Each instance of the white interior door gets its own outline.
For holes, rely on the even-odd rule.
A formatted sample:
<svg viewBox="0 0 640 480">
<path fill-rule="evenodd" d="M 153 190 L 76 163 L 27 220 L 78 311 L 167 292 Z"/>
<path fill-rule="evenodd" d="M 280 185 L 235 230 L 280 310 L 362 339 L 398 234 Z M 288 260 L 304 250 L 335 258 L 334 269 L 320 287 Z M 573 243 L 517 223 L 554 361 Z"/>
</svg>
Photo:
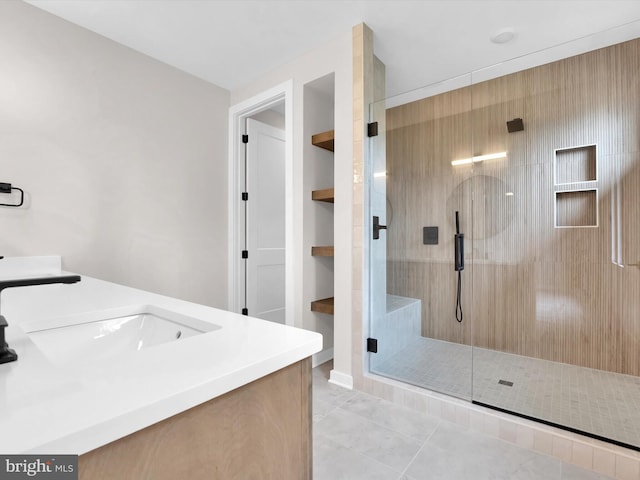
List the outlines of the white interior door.
<svg viewBox="0 0 640 480">
<path fill-rule="evenodd" d="M 247 119 L 247 132 L 248 136 L 246 177 L 248 197 L 246 214 L 247 224 L 246 228 L 248 257 L 246 261 L 246 292 L 248 315 L 284 324 L 285 318 L 285 132 L 279 129 L 252 119 Z"/>
</svg>

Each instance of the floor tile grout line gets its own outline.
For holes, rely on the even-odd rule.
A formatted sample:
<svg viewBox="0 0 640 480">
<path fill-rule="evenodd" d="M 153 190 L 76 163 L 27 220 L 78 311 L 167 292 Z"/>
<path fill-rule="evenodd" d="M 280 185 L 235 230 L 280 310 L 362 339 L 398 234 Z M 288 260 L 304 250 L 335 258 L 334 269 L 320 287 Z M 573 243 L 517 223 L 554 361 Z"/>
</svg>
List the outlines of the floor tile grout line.
<svg viewBox="0 0 640 480">
<path fill-rule="evenodd" d="M 369 455 L 365 453 L 360 452 L 352 448 L 347 446 L 342 443 L 331 437 L 326 435 L 322 435 L 323 438 L 349 451 L 370 461 L 374 462 L 379 465 L 394 471 L 399 471 L 398 469 L 386 463 L 382 462 L 376 458 Z"/>
<path fill-rule="evenodd" d="M 356 416 L 362 420 L 395 435 L 419 444 L 418 452 L 421 450 L 425 443 L 435 431 L 440 424 L 440 421 L 432 433 L 431 431 L 426 440 L 421 440 L 390 428 L 388 426 L 382 425 L 356 413 L 345 410 L 340 407 L 336 407 L 334 410 L 340 410 L 346 414 Z M 372 459 L 381 464 L 396 471 L 397 467 L 381 461 L 365 453 L 359 452 L 338 440 L 324 434 L 319 434 L 339 445 L 363 456 L 367 458 Z M 318 421 L 325 420 L 327 416 Z M 411 461 L 416 457 L 414 456 Z"/>
<path fill-rule="evenodd" d="M 384 402 L 388 402 L 391 407 L 404 410 L 413 416 L 418 415 L 437 421 L 437 426 L 439 426 L 441 421 L 446 420 L 435 416 L 397 404 L 377 396 L 358 391 L 359 394 L 365 395 Z M 419 441 L 423 441 L 422 438 L 417 438 L 389 427 L 375 420 L 365 416 L 357 412 L 353 412 L 349 410 L 343 409 L 347 412 L 357 415 L 378 425 L 387 429 L 403 435 L 406 437 Z M 342 408 L 346 402 L 339 406 Z M 453 424 L 458 424 L 455 422 L 449 422 Z"/>
<path fill-rule="evenodd" d="M 358 413 L 347 410 L 340 406 L 335 409 L 339 409 L 348 414 L 357 416 L 358 417 L 376 426 L 384 429 L 395 434 L 416 442 L 423 442 L 423 439 L 412 436 L 383 424 L 376 421 L 368 417 L 363 416 Z"/>
<path fill-rule="evenodd" d="M 421 446 L 416 453 L 408 463 L 405 468 L 401 473 L 399 479 L 400 480 L 404 477 L 412 464 L 423 450 L 426 446 L 429 441 L 433 436 L 441 424 L 441 420 L 436 427 L 428 436 L 424 441 Z"/>
<path fill-rule="evenodd" d="M 345 394 L 345 399 L 337 405 L 335 406 L 340 407 L 341 407 L 346 404 L 349 400 L 353 398 L 357 393 L 358 392 L 354 391 L 350 394 Z"/>
<path fill-rule="evenodd" d="M 331 409 L 326 413 L 319 419 L 317 420 L 319 421 L 323 419 L 329 415 L 337 410 L 337 409 L 342 407 L 346 402 L 346 401 L 343 402 L 335 404 L 331 402 L 327 402 L 331 405 Z"/>
<path fill-rule="evenodd" d="M 326 401 L 324 402 L 332 407 L 330 411 L 327 414 L 323 415 L 323 417 L 332 412 L 336 409 L 340 407 L 345 404 L 348 400 L 349 399 L 345 400 L 339 401 L 332 402 L 334 401 Z"/>
<path fill-rule="evenodd" d="M 420 442 L 424 441 L 423 438 L 416 437 L 400 431 L 383 424 L 375 420 L 360 414 L 356 412 L 352 412 L 343 408 L 343 410 L 349 413 L 359 416 L 359 417 L 369 421 L 374 424 L 401 435 L 407 438 Z M 437 421 L 437 425 L 440 426 L 441 419 L 435 417 L 432 418 Z"/>
</svg>

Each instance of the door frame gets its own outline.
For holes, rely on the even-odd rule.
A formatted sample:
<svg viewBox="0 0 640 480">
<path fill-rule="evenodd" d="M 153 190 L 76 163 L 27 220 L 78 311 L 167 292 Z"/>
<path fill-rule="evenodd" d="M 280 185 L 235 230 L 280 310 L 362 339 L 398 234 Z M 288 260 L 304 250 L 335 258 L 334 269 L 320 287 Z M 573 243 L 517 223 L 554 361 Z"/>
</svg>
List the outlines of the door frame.
<svg viewBox="0 0 640 480">
<path fill-rule="evenodd" d="M 228 199 L 228 310 L 239 313 L 243 304 L 244 282 L 241 252 L 244 247 L 244 228 L 241 211 L 242 203 L 241 195 L 244 185 L 244 178 L 241 174 L 240 162 L 244 163 L 244 145 L 242 141 L 246 119 L 283 101 L 285 102 L 285 310 L 285 325 L 294 326 L 294 264 L 293 179 L 293 81 L 292 79 L 230 107 L 229 112 L 228 179 L 229 190 Z"/>
</svg>

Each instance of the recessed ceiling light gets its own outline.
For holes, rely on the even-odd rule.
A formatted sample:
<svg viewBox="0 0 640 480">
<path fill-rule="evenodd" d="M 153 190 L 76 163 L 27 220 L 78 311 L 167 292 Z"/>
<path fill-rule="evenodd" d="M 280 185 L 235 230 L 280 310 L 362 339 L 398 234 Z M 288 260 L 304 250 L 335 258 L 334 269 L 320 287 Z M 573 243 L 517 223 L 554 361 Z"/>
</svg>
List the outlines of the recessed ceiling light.
<svg viewBox="0 0 640 480">
<path fill-rule="evenodd" d="M 507 43 L 511 41 L 515 38 L 515 30 L 512 28 L 503 28 L 494 33 L 490 38 L 491 42 L 498 44 L 502 44 Z"/>
</svg>

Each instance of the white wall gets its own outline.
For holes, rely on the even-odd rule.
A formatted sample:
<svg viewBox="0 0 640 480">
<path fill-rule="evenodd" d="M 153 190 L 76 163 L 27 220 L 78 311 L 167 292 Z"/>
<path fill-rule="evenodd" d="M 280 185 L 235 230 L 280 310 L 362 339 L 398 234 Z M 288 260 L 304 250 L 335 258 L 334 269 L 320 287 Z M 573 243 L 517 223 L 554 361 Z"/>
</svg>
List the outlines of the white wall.
<svg viewBox="0 0 640 480">
<path fill-rule="evenodd" d="M 19 209 L 0 207 L 0 256 L 61 254 L 65 269 L 116 282 L 209 305 L 224 307 L 227 301 L 227 214 L 226 157 L 229 92 L 136 52 L 22 2 L 1 1 L 0 12 L 0 182 L 10 182 L 27 192 L 27 206 Z"/>
<path fill-rule="evenodd" d="M 334 289 L 336 296 L 334 323 L 334 371 L 351 376 L 351 313 L 352 269 L 352 235 L 353 135 L 352 94 L 353 90 L 352 59 L 352 35 L 350 30 L 335 39 L 237 90 L 231 92 L 232 106 L 290 79 L 294 82 L 293 104 L 294 118 L 294 214 L 295 236 L 295 282 L 296 288 L 294 313 L 296 326 L 312 329 L 313 325 L 304 325 L 303 309 L 310 309 L 303 301 L 302 288 L 304 280 L 302 255 L 310 256 L 310 252 L 303 250 L 303 195 L 308 194 L 303 187 L 304 142 L 310 142 L 309 138 L 304 138 L 303 125 L 303 88 L 305 84 L 335 71 L 335 179 L 334 231 L 340 233 L 335 236 L 334 279 Z"/>
</svg>

